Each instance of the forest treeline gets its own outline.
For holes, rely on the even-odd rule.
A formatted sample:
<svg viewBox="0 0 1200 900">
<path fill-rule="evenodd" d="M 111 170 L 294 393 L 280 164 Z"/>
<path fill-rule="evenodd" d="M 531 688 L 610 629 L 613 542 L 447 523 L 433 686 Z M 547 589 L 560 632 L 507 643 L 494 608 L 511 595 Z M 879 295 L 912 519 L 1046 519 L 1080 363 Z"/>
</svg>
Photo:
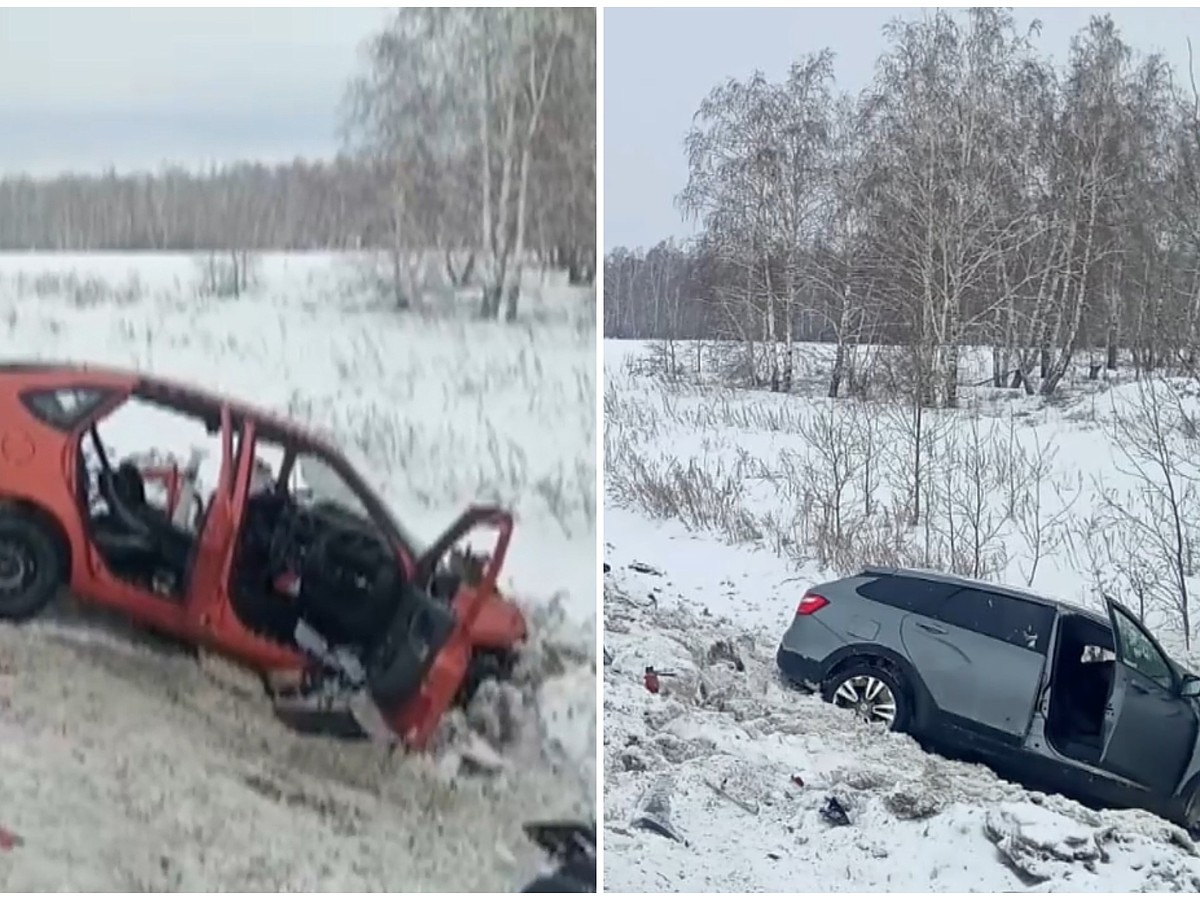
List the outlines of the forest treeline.
<svg viewBox="0 0 1200 900">
<path fill-rule="evenodd" d="M 956 405 L 964 347 L 991 346 L 994 383 L 1052 395 L 1072 365 L 1087 357 L 1094 372 L 1129 359 L 1142 370 L 1195 366 L 1200 345 L 1200 93 L 1190 71 L 1173 71 L 1161 56 L 1135 52 L 1108 16 L 1096 17 L 1072 39 L 1069 57 L 1057 66 L 1036 48 L 1037 25 L 1023 31 L 1007 9 L 940 10 L 891 23 L 870 85 L 856 96 L 837 89 L 830 50 L 803 56 L 777 81 L 758 74 L 717 84 L 700 104 L 684 143 L 689 175 L 676 203 L 698 230 L 694 240 L 645 249 L 615 248 L 605 257 L 605 335 L 628 338 L 720 338 L 740 348 L 733 364 L 743 378 L 783 391 L 792 388 L 793 343 L 815 339 L 837 345 L 830 395 L 852 388 L 866 345 L 901 347 L 907 376 L 918 396 L 931 405 Z"/>
<path fill-rule="evenodd" d="M 0 251 L 217 251 L 231 254 L 265 250 L 374 249 L 381 251 L 396 304 L 404 308 L 421 295 L 422 261 L 431 251 L 462 260 L 453 278 L 485 283 L 484 315 L 515 314 L 521 270 L 528 258 L 568 269 L 574 281 L 590 282 L 595 272 L 595 202 L 595 9 L 543 8 L 404 8 L 364 45 L 361 72 L 348 87 L 338 123 L 343 150 L 335 159 L 268 164 L 251 160 L 192 171 L 173 166 L 142 173 L 71 173 L 45 179 L 13 173 L 0 178 Z"/>
</svg>

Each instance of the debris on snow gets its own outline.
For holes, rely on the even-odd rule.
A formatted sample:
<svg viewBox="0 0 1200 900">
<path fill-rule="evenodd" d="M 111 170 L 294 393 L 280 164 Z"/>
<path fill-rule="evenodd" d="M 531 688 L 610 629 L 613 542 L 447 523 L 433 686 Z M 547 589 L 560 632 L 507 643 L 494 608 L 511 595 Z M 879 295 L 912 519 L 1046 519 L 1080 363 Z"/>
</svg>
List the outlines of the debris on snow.
<svg viewBox="0 0 1200 900">
<path fill-rule="evenodd" d="M 841 802 L 834 796 L 828 796 L 820 811 L 820 815 L 823 820 L 830 825 L 836 827 L 850 826 L 851 822 L 847 811 Z"/>
<path fill-rule="evenodd" d="M 1112 837 L 1109 829 L 1098 830 L 1032 804 L 1024 803 L 1008 803 L 987 811 L 984 830 L 1008 865 L 1028 884 L 1039 884 L 1063 874 L 1064 865 L 1068 870 L 1080 862 L 1092 870 L 1096 862 L 1108 861 L 1100 840 Z"/>
<path fill-rule="evenodd" d="M 721 639 L 711 644 L 706 655 L 707 665 L 712 666 L 722 661 L 730 662 L 738 672 L 745 672 L 745 665 L 740 654 L 731 640 Z"/>
<path fill-rule="evenodd" d="M 629 564 L 628 568 L 633 571 L 643 574 L 662 576 L 662 572 L 648 565 L 638 562 L 634 562 Z"/>
<path fill-rule="evenodd" d="M 734 796 L 722 785 L 715 784 L 710 780 L 706 779 L 705 784 L 717 794 L 724 799 L 732 803 L 751 815 L 758 815 L 759 811 L 759 806 L 757 802 L 746 801 Z"/>
<path fill-rule="evenodd" d="M 642 800 L 640 812 L 631 822 L 631 827 L 647 830 L 683 844 L 683 838 L 676 832 L 671 823 L 671 794 L 674 788 L 673 780 L 668 775 L 656 780 L 646 792 Z"/>
<path fill-rule="evenodd" d="M 1002 780 L 985 767 L 928 754 L 910 737 L 883 731 L 782 682 L 773 659 L 780 634 L 747 632 L 718 616 L 704 617 L 694 598 L 663 593 L 656 609 L 640 603 L 647 579 L 613 560 L 613 575 L 606 581 L 604 618 L 628 626 L 606 634 L 604 768 L 606 821 L 605 885 L 610 890 L 788 892 L 801 882 L 811 891 L 843 890 L 942 891 L 1076 890 L 1083 891 L 1191 890 L 1200 861 L 1173 843 L 1179 830 L 1144 811 L 1095 812 L 1061 796 L 1038 794 Z M 657 695 L 648 694 L 640 680 L 646 664 L 676 672 Z M 710 662 L 711 649 L 730 640 L 745 665 L 740 673 L 718 651 Z"/>
</svg>

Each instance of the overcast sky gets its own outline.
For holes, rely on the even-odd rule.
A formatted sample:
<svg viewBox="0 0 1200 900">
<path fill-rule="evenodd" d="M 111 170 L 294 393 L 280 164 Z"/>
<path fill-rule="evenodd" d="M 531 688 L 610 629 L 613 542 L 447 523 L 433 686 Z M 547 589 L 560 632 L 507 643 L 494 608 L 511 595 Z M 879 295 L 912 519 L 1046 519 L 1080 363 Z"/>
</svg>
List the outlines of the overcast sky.
<svg viewBox="0 0 1200 900">
<path fill-rule="evenodd" d="M 672 202 L 686 182 L 687 172 L 682 142 L 698 104 L 711 88 L 727 77 L 747 77 L 759 68 L 772 78 L 782 78 L 793 59 L 828 46 L 836 54 L 835 71 L 838 87 L 857 92 L 870 81 L 875 60 L 884 48 L 881 28 L 891 17 L 920 15 L 919 9 L 620 9 L 604 11 L 604 246 L 650 246 L 669 235 L 687 236 L 693 229 L 682 221 Z M 1071 37 L 1094 14 L 1110 12 L 1126 41 L 1142 52 L 1161 51 L 1186 78 L 1188 35 L 1200 49 L 1200 11 L 1193 9 L 1024 9 L 1013 12 L 1022 28 L 1036 18 L 1044 24 L 1037 46 L 1060 62 L 1066 62 Z"/>
<path fill-rule="evenodd" d="M 99 170 L 111 164 L 120 169 L 156 167 L 163 159 L 192 165 L 251 157 L 278 160 L 335 153 L 337 108 L 348 80 L 357 72 L 359 45 L 388 19 L 389 9 L 0 9 L 0 171 L 26 170 L 47 175 L 64 169 Z"/>
</svg>

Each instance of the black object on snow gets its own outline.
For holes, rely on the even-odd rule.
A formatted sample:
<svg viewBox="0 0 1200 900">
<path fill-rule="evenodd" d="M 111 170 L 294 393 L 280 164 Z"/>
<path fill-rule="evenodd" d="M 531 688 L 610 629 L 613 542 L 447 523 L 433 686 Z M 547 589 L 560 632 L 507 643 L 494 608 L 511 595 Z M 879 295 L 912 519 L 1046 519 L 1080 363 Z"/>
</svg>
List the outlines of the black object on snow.
<svg viewBox="0 0 1200 900">
<path fill-rule="evenodd" d="M 594 823 L 572 822 L 551 822 L 527 823 L 524 829 L 529 838 L 543 849 L 555 860 L 556 868 L 551 872 L 536 878 L 524 888 L 522 892 L 574 892 L 597 893 L 596 864 L 596 836 Z"/>
<path fill-rule="evenodd" d="M 831 796 L 827 798 L 825 806 L 820 810 L 820 814 L 823 819 L 832 826 L 846 826 L 851 824 L 848 814 L 844 807 L 836 797 Z"/>
<path fill-rule="evenodd" d="M 643 574 L 648 574 L 662 576 L 663 573 L 655 568 L 646 564 L 638 562 L 634 562 L 629 564 L 628 568 L 636 572 Z"/>
</svg>

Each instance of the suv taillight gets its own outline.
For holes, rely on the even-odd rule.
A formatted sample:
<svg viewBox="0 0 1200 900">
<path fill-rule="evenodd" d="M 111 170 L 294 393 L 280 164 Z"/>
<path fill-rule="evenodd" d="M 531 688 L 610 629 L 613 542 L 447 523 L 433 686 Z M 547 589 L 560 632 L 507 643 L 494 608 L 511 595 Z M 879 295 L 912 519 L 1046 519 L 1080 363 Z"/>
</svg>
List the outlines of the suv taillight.
<svg viewBox="0 0 1200 900">
<path fill-rule="evenodd" d="M 796 612 L 796 616 L 804 616 L 811 615 L 815 613 L 829 605 L 829 601 L 823 596 L 810 592 L 805 594 L 798 605 Z"/>
</svg>

